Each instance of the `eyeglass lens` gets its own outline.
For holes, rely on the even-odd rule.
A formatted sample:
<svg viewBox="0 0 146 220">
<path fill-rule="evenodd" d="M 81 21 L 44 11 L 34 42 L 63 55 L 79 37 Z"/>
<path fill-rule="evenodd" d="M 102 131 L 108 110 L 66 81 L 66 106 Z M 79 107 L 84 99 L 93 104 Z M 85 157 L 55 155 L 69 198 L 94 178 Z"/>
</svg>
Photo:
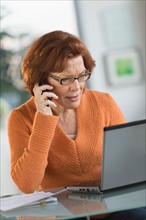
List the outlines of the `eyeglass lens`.
<svg viewBox="0 0 146 220">
<path fill-rule="evenodd" d="M 85 81 L 89 79 L 91 74 L 89 73 L 87 74 L 85 74 L 80 76 L 76 78 L 73 77 L 69 78 L 62 78 L 60 81 L 61 84 L 64 85 L 70 84 L 74 82 L 76 79 L 80 82 L 81 82 Z"/>
</svg>

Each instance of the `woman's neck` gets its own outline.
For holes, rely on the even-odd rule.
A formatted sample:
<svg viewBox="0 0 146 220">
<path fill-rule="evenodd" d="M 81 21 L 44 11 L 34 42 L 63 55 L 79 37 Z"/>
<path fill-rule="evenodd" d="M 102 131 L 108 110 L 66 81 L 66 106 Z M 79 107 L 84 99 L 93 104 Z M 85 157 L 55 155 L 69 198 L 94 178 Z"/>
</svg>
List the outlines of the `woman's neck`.
<svg viewBox="0 0 146 220">
<path fill-rule="evenodd" d="M 64 130 L 66 134 L 70 135 L 75 134 L 77 133 L 77 129 L 76 116 L 76 110 L 74 109 L 67 109 L 59 113 L 59 126 Z"/>
</svg>

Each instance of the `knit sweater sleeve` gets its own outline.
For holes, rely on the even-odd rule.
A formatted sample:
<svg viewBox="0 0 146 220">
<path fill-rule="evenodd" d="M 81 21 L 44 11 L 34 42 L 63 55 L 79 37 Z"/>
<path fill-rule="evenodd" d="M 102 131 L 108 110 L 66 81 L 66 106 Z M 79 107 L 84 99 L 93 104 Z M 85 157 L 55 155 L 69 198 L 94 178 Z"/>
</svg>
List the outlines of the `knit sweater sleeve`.
<svg viewBox="0 0 146 220">
<path fill-rule="evenodd" d="M 14 181 L 19 188 L 22 192 L 27 193 L 33 192 L 38 189 L 41 183 L 45 173 L 45 169 L 48 163 L 47 160 L 50 147 L 55 131 L 56 126 L 58 122 L 58 116 L 47 116 L 40 113 L 36 112 L 33 122 L 33 125 L 29 126 L 29 124 L 25 117 L 16 109 L 11 112 L 8 122 L 8 134 L 10 146 L 11 154 L 11 174 Z"/>
</svg>

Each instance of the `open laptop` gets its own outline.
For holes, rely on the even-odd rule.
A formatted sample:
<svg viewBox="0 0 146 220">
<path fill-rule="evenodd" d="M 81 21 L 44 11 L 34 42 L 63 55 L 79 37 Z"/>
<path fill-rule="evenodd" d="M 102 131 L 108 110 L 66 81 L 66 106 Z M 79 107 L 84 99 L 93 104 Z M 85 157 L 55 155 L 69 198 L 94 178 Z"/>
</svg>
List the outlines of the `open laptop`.
<svg viewBox="0 0 146 220">
<path fill-rule="evenodd" d="M 96 187 L 68 187 L 69 190 L 81 192 L 94 192 L 94 191 L 98 192 L 112 189 L 146 181 L 146 119 L 118 125 L 115 126 L 105 127 L 104 130 L 103 151 L 102 168 L 101 185 L 99 189 Z"/>
<path fill-rule="evenodd" d="M 113 126 L 104 128 L 104 133 L 103 156 L 102 173 L 101 186 L 102 191 L 110 189 L 124 186 L 141 182 L 146 181 L 146 120 L 141 120 L 139 121 L 131 122 L 123 124 L 117 126 Z"/>
</svg>

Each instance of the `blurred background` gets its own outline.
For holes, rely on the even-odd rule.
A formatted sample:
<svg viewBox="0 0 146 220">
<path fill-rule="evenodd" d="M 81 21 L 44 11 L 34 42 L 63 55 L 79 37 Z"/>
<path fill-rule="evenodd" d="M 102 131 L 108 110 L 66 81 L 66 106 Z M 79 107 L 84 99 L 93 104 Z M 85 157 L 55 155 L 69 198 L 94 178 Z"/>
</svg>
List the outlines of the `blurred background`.
<svg viewBox="0 0 146 220">
<path fill-rule="evenodd" d="M 21 74 L 21 63 L 24 54 L 29 45 L 37 38 L 46 33 L 55 30 L 63 30 L 74 34 L 80 37 L 85 43 L 96 62 L 96 67 L 92 76 L 87 86 L 92 89 L 110 93 L 119 105 L 125 116 L 127 121 L 132 121 L 144 119 L 146 110 L 145 107 L 145 93 L 146 73 L 145 69 L 146 51 L 146 40 L 145 36 L 146 30 L 146 18 L 145 14 L 146 4 L 146 0 L 97 0 L 67 0 L 31 1 L 0 0 L 1 7 L 0 20 L 1 25 L 0 40 L 0 72 L 0 121 L 1 143 L 1 177 L 5 176 L 5 181 L 11 181 L 9 176 L 4 173 L 4 169 L 9 153 L 9 147 L 7 135 L 7 120 L 11 110 L 25 102 L 31 96 L 25 90 Z M 11 188 L 4 186 L 6 184 L 1 184 L 1 194 L 10 193 L 12 192 Z M 7 167 L 9 173 L 9 163 Z"/>
</svg>

